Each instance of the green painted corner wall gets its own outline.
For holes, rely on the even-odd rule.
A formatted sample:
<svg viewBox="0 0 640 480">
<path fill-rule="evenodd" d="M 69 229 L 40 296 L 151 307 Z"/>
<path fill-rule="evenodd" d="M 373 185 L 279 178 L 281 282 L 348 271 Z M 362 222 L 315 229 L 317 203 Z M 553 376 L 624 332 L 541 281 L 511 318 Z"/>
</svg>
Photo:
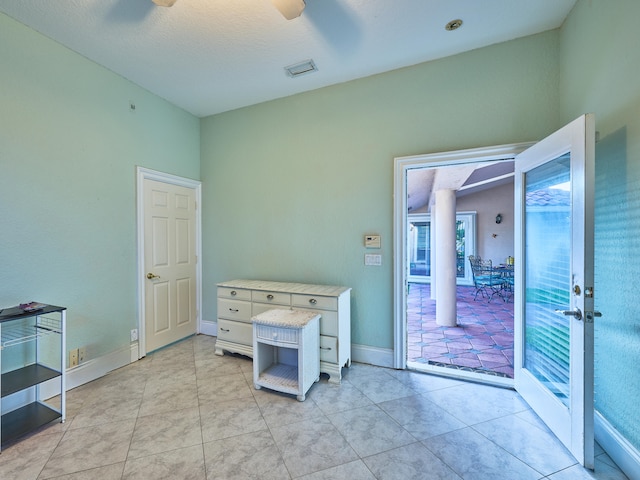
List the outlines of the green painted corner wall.
<svg viewBox="0 0 640 480">
<path fill-rule="evenodd" d="M 640 34 L 634 23 L 640 16 L 640 3 L 634 0 L 618 0 L 614 2 L 604 2 L 580 0 L 561 30 L 561 113 L 564 123 L 586 112 L 594 112 L 599 139 L 596 148 L 595 249 L 595 305 L 604 315 L 595 322 L 595 407 L 636 449 L 640 449 L 640 423 L 637 413 L 640 384 L 637 366 L 640 362 L 640 307 L 638 303 L 637 280 L 640 276 L 640 265 L 635 254 L 640 250 L 640 103 Z"/>
<path fill-rule="evenodd" d="M 635 413 L 635 400 L 640 394 L 637 370 L 640 311 L 635 306 L 635 282 L 640 270 L 633 258 L 640 239 L 640 105 L 638 32 L 632 22 L 640 16 L 640 4 L 634 0 L 618 0 L 612 5 L 590 0 L 580 0 L 561 29 L 481 49 L 455 56 L 202 119 L 198 119 L 0 13 L 0 221 L 5 233 L 0 244 L 0 306 L 33 300 L 69 305 L 69 348 L 86 345 L 92 358 L 129 346 L 129 331 L 137 322 L 135 171 L 137 165 L 203 181 L 203 319 L 216 320 L 215 283 L 234 278 L 259 278 L 349 285 L 353 288 L 353 343 L 389 349 L 393 346 L 392 206 L 394 157 L 540 139 L 584 112 L 595 112 L 600 139 L 596 149 L 596 306 L 604 315 L 596 327 L 596 407 L 636 448 L 640 448 L 640 424 Z M 364 234 L 382 234 L 383 267 L 364 267 Z"/>
<path fill-rule="evenodd" d="M 392 263 L 393 175 L 394 157 L 532 140 L 543 137 L 558 127 L 558 31 L 550 32 L 407 68 L 205 118 L 201 123 L 201 178 L 203 182 L 204 319 L 216 320 L 215 283 L 236 278 L 267 279 L 352 286 L 352 343 L 388 349 L 393 347 L 393 284 Z M 364 266 L 364 235 L 374 233 L 382 235 L 382 267 Z"/>
<path fill-rule="evenodd" d="M 32 300 L 68 306 L 68 348 L 86 346 L 89 359 L 129 347 L 129 331 L 137 326 L 136 178 L 134 169 L 137 165 L 198 179 L 200 174 L 199 119 L 56 43 L 0 13 L 0 222 L 3 232 L 0 251 L 0 305 L 5 306 Z M 130 111 L 130 101 L 136 104 L 135 112 Z"/>
</svg>

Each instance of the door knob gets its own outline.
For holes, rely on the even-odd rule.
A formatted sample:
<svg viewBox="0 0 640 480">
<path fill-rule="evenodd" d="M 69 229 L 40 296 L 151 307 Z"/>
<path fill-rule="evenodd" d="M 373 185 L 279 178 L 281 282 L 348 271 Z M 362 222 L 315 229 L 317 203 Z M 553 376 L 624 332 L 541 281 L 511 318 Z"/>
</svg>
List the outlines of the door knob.
<svg viewBox="0 0 640 480">
<path fill-rule="evenodd" d="M 582 320 L 582 313 L 580 309 L 578 308 L 573 309 L 575 310 L 555 310 L 557 314 L 568 316 L 572 316 L 578 320 Z"/>
<path fill-rule="evenodd" d="M 148 274 L 147 272 L 146 278 L 149 279 L 160 278 L 160 276 L 158 275 L 152 274 L 154 273 L 149 272 Z"/>
</svg>

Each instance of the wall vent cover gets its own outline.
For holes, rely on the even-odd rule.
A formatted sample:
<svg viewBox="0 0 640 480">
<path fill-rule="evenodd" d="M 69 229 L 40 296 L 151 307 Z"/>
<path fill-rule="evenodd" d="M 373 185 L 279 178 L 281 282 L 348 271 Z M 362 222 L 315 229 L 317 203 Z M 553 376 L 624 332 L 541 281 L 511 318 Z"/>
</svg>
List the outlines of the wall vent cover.
<svg viewBox="0 0 640 480">
<path fill-rule="evenodd" d="M 301 62 L 285 67 L 284 68 L 288 76 L 293 78 L 317 71 L 319 71 L 312 59 Z"/>
</svg>

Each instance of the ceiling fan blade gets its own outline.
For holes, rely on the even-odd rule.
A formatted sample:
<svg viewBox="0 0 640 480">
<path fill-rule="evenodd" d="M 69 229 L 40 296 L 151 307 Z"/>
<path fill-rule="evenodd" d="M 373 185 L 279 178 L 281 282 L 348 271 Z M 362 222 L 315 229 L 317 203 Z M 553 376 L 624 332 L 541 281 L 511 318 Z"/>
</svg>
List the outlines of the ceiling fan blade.
<svg viewBox="0 0 640 480">
<path fill-rule="evenodd" d="M 305 7 L 305 0 L 271 0 L 273 4 L 287 20 L 291 20 L 295 18 L 300 16 Z"/>
<path fill-rule="evenodd" d="M 152 0 L 156 5 L 166 7 L 170 7 L 178 0 Z"/>
</svg>

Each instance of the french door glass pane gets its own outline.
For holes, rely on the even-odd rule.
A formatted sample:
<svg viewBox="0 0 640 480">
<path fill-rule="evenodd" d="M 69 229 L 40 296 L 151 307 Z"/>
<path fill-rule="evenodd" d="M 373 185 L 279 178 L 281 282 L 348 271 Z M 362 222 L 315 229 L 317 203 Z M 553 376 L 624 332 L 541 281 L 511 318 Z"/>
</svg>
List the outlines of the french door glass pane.
<svg viewBox="0 0 640 480">
<path fill-rule="evenodd" d="M 526 301 L 524 314 L 525 338 L 524 367 L 561 400 L 564 404 L 568 406 L 569 384 L 569 317 L 559 315 L 556 310 L 569 310 L 571 234 L 570 155 L 568 153 L 526 173 L 525 240 L 526 244 L 525 283 Z"/>
</svg>

